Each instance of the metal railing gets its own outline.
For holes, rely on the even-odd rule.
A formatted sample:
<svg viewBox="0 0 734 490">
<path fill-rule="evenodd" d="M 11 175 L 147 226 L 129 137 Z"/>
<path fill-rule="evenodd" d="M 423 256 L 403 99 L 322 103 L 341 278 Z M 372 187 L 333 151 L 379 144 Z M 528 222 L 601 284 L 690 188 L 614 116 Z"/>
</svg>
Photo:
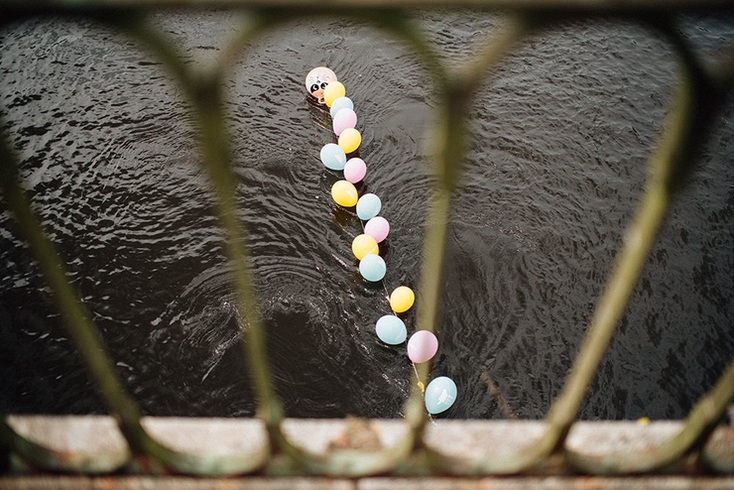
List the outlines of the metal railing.
<svg viewBox="0 0 734 490">
<path fill-rule="evenodd" d="M 570 449 L 565 443 L 586 392 L 621 317 L 672 200 L 685 185 L 701 147 L 734 85 L 734 49 L 712 65 L 703 63 L 676 29 L 677 15 L 687 11 L 727 12 L 732 3 L 719 0 L 651 0 L 629 1 L 560 0 L 404 0 L 399 7 L 389 0 L 343 0 L 337 4 L 296 0 L 164 1 L 112 0 L 25 2 L 6 0 L 0 8 L 4 23 L 44 13 L 92 18 L 127 33 L 156 54 L 174 76 L 194 112 L 204 165 L 213 187 L 239 303 L 249 329 L 240 333 L 257 395 L 257 416 L 267 431 L 267 444 L 254 444 L 248 453 L 220 455 L 194 454 L 174 450 L 153 437 L 141 423 L 141 412 L 116 375 L 99 333 L 74 288 L 66 281 L 64 264 L 36 218 L 19 178 L 18 161 L 5 133 L 0 144 L 0 182 L 4 199 L 21 227 L 76 346 L 132 452 L 127 458 L 60 453 L 21 436 L 4 418 L 0 420 L 0 440 L 7 450 L 47 470 L 92 473 L 111 472 L 128 465 L 130 457 L 145 458 L 174 472 L 196 475 L 248 474 L 263 469 L 275 456 L 284 457 L 303 474 L 361 476 L 394 472 L 409 460 L 423 472 L 459 475 L 494 475 L 521 474 L 543 466 L 552 457 L 560 455 L 578 472 L 593 474 L 626 474 L 652 472 L 701 450 L 734 396 L 734 362 L 729 365 L 712 390 L 695 404 L 677 435 L 654 447 L 599 457 Z M 263 325 L 258 311 L 245 232 L 237 219 L 231 153 L 223 111 L 223 83 L 233 60 L 243 55 L 246 46 L 259 35 L 294 19 L 313 15 L 330 15 L 363 20 L 407 45 L 432 76 L 440 103 L 440 125 L 433 128 L 431 162 L 437 178 L 431 199 L 419 289 L 422 298 L 416 319 L 420 329 L 435 331 L 452 193 L 460 179 L 467 138 L 465 117 L 477 88 L 515 44 L 570 18 L 599 18 L 639 22 L 664 35 L 678 56 L 679 78 L 661 138 L 649 160 L 649 176 L 643 193 L 566 384 L 546 416 L 543 435 L 501 458 L 449 456 L 424 441 L 427 419 L 419 389 L 413 391 L 404 409 L 407 431 L 397 444 L 378 450 L 335 449 L 321 455 L 296 445 L 283 430 L 284 411 L 277 397 L 265 353 Z M 244 29 L 226 46 L 219 61 L 207 72 L 192 72 L 169 40 L 145 21 L 152 10 L 173 7 L 197 9 L 212 7 L 227 8 L 243 13 Z M 448 67 L 411 19 L 410 8 L 471 8 L 482 11 L 503 9 L 515 19 L 500 35 L 486 40 L 475 56 L 458 69 Z M 419 364 L 416 376 L 426 380 L 431 366 Z"/>
</svg>

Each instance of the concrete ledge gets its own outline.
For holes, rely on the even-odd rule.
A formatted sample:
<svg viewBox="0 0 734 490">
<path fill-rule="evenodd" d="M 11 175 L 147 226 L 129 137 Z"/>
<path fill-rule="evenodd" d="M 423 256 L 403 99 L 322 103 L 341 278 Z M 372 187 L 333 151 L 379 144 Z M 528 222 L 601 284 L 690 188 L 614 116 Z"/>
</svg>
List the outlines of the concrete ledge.
<svg viewBox="0 0 734 490">
<path fill-rule="evenodd" d="M 323 479 L 315 477 L 293 478 L 279 477 L 268 478 L 248 477 L 242 480 L 210 478 L 206 479 L 158 476 L 129 476 L 141 470 L 139 465 L 129 464 L 122 471 L 127 474 L 114 477 L 45 477 L 41 469 L 29 467 L 11 453 L 11 473 L 27 475 L 22 477 L 8 476 L 0 478 L 0 488 L 168 488 L 169 484 L 181 488 L 396 488 L 435 488 L 526 488 L 517 482 L 540 488 L 574 488 L 584 482 L 595 483 L 584 488 L 618 488 L 619 478 L 548 478 L 548 475 L 567 476 L 573 472 L 562 460 L 543 468 L 543 477 L 463 479 L 420 478 L 421 471 L 407 467 L 408 478 Z M 81 454 L 92 458 L 103 453 L 125 461 L 129 459 L 128 448 L 112 418 L 104 416 L 13 416 L 8 417 L 9 424 L 20 434 L 32 441 L 68 455 Z M 143 424 L 151 434 L 170 447 L 190 453 L 222 454 L 255 451 L 267 444 L 264 426 L 256 419 L 144 418 Z M 451 457 L 491 459 L 509 454 L 541 435 L 545 424 L 537 421 L 438 420 L 427 427 L 426 443 Z M 283 425 L 284 430 L 293 443 L 314 452 L 325 453 L 336 447 L 369 450 L 395 445 L 408 429 L 402 420 L 356 420 L 288 419 Z M 572 430 L 566 444 L 569 449 L 596 456 L 618 451 L 642 450 L 653 447 L 677 433 L 683 425 L 679 421 L 663 421 L 642 425 L 635 422 L 578 422 Z M 689 486 L 694 482 L 716 484 L 710 488 L 734 488 L 734 427 L 720 426 L 703 450 L 704 460 L 715 463 L 715 470 L 727 476 L 704 475 L 696 457 L 666 470 L 667 478 L 655 477 L 657 484 L 671 485 L 661 488 L 704 488 Z M 626 488 L 633 478 L 624 478 Z"/>
<path fill-rule="evenodd" d="M 289 478 L 271 478 L 253 477 L 220 479 L 208 478 L 132 476 L 108 477 L 53 476 L 26 476 L 0 477 L 0 489 L 5 490 L 155 490 L 452 490 L 524 490 L 528 489 L 551 490 L 714 490 L 734 490 L 734 478 L 714 477 L 655 476 L 643 477 L 537 477 L 481 478 L 477 479 L 438 477 L 396 478 L 382 477 L 351 480 L 347 479 L 301 477 Z"/>
</svg>

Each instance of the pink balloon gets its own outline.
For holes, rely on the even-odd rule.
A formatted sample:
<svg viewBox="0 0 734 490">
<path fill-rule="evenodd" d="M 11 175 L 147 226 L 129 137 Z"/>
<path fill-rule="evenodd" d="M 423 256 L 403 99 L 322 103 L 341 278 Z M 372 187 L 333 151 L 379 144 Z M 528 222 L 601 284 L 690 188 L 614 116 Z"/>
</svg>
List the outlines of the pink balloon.
<svg viewBox="0 0 734 490">
<path fill-rule="evenodd" d="M 351 109 L 347 108 L 341 108 L 335 115 L 333 119 L 333 127 L 334 133 L 338 136 L 346 129 L 355 127 L 357 122 L 357 116 L 355 112 Z"/>
<path fill-rule="evenodd" d="M 390 226 L 388 221 L 384 217 L 376 216 L 367 221 L 366 225 L 365 223 L 364 233 L 372 237 L 379 243 L 385 240 L 388 235 L 390 230 Z"/>
<path fill-rule="evenodd" d="M 361 159 L 356 157 L 348 160 L 345 165 L 343 170 L 345 179 L 349 182 L 355 184 L 359 182 L 363 179 L 366 174 L 366 170 L 367 170 L 365 162 Z"/>
<path fill-rule="evenodd" d="M 426 330 L 418 330 L 410 338 L 407 345 L 407 351 L 409 357 L 413 363 L 420 363 L 428 361 L 436 354 L 438 347 L 438 340 L 434 334 Z"/>
</svg>

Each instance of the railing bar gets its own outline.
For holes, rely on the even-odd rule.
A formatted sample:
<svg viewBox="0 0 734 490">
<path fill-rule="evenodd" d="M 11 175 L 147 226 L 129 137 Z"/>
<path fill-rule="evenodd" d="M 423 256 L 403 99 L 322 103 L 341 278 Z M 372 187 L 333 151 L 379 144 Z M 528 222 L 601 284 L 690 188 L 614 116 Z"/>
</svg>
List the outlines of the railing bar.
<svg viewBox="0 0 734 490">
<path fill-rule="evenodd" d="M 437 324 L 447 240 L 448 226 L 450 219 L 452 193 L 460 177 L 465 150 L 465 120 L 470 100 L 483 77 L 526 32 L 526 24 L 521 21 L 515 21 L 498 36 L 491 36 L 483 45 L 478 54 L 465 68 L 464 72 L 451 75 L 426 39 L 402 18 L 402 22 L 384 23 L 383 27 L 406 42 L 422 59 L 433 77 L 439 97 L 443 100 L 442 111 L 438 113 L 436 126 L 430 128 L 427 140 L 435 145 L 428 149 L 433 170 L 437 177 L 429 202 L 422 257 L 421 275 L 418 289 L 420 300 L 417 315 L 417 328 L 435 332 Z M 406 418 L 418 437 L 415 443 L 421 445 L 427 419 L 420 391 L 414 390 L 405 407 Z M 422 379 L 428 379 L 431 362 L 424 362 L 417 367 L 413 384 Z"/>
<path fill-rule="evenodd" d="M 124 435 L 135 452 L 143 452 L 147 446 L 148 438 L 140 423 L 141 414 L 137 405 L 126 393 L 115 372 L 100 335 L 78 293 L 67 281 L 67 271 L 53 244 L 44 233 L 41 225 L 32 211 L 30 202 L 20 183 L 17 159 L 3 133 L 0 137 L 0 183 L 6 202 L 13 213 L 23 232 L 45 280 L 61 313 L 70 335 L 85 363 L 89 373 L 100 391 L 104 403 L 116 419 Z"/>
<path fill-rule="evenodd" d="M 695 162 L 695 154 L 701 146 L 709 128 L 723 106 L 727 91 L 716 85 L 672 24 L 665 18 L 654 21 L 653 25 L 669 36 L 681 59 L 683 72 L 660 146 L 649 162 L 650 176 L 642 202 L 624 240 L 623 246 L 613 271 L 592 318 L 590 327 L 563 391 L 551 408 L 548 415 L 549 431 L 543 442 L 547 448 L 559 449 L 575 419 L 587 387 L 593 377 L 639 278 L 644 264 L 675 193 L 684 186 Z"/>
<path fill-rule="evenodd" d="M 687 158 L 700 141 L 701 130 L 692 121 L 701 122 L 697 106 L 691 99 L 700 94 L 701 87 L 683 84 L 679 98 L 670 117 L 671 122 L 659 151 L 649 161 L 653 173 L 641 205 L 628 233 L 614 269 L 592 319 L 590 328 L 562 394 L 551 407 L 547 420 L 549 425 L 545 435 L 516 455 L 484 464 L 479 461 L 462 461 L 437 455 L 433 456 L 443 470 L 464 474 L 514 473 L 540 463 L 561 447 L 574 421 L 587 387 L 594 375 L 619 320 L 625 309 L 666 211 L 679 174 L 686 173 L 679 169 L 691 167 Z"/>
<path fill-rule="evenodd" d="M 661 24 L 682 56 L 686 77 L 659 150 L 649 161 L 653 172 L 614 269 L 592 319 L 588 333 L 562 394 L 552 405 L 547 418 L 548 431 L 523 452 L 499 461 L 457 460 L 422 446 L 426 417 L 420 392 L 415 389 L 404 407 L 410 429 L 404 438 L 390 449 L 375 452 L 339 451 L 321 456 L 294 446 L 282 431 L 283 409 L 276 395 L 265 347 L 265 336 L 255 293 L 245 226 L 237 220 L 236 175 L 232 167 L 231 143 L 225 123 L 222 93 L 224 76 L 246 44 L 265 29 L 292 18 L 317 15 L 321 12 L 350 14 L 397 34 L 415 50 L 437 82 L 443 104 L 436 133 L 433 165 L 438 178 L 427 219 L 418 316 L 418 328 L 436 331 L 452 192 L 461 175 L 465 138 L 465 119 L 469 102 L 488 71 L 515 41 L 523 37 L 530 22 L 514 24 L 500 40 L 484 46 L 465 70 L 451 75 L 419 31 L 409 23 L 405 8 L 446 6 L 485 9 L 505 8 L 532 13 L 534 19 L 541 19 L 539 12 L 561 14 L 565 12 L 618 15 L 632 11 L 642 19 L 651 11 L 721 10 L 732 5 L 727 1 L 648 0 L 634 3 L 593 0 L 509 0 L 483 1 L 407 0 L 398 6 L 391 0 L 346 0 L 337 6 L 316 6 L 300 0 L 224 0 L 182 1 L 104 0 L 83 2 L 52 0 L 39 7 L 11 0 L 4 4 L 7 14 L 32 15 L 42 11 L 88 15 L 127 30 L 155 51 L 183 88 L 197 116 L 200 142 L 225 234 L 225 246 L 234 277 L 238 302 L 246 317 L 243 345 L 258 395 L 258 417 L 264 421 L 272 443 L 296 463 L 312 473 L 358 476 L 388 471 L 405 461 L 413 449 L 423 448 L 437 468 L 456 473 L 479 474 L 512 473 L 538 465 L 556 451 L 560 451 L 575 420 L 583 397 L 627 304 L 673 196 L 691 171 L 692 154 L 697 150 L 733 83 L 731 68 L 726 79 L 710 78 L 685 42 L 664 20 Z M 31 210 L 31 204 L 19 182 L 17 160 L 5 137 L 0 135 L 0 185 L 29 242 L 83 358 L 105 401 L 134 452 L 152 456 L 177 471 L 204 474 L 226 474 L 251 471 L 263 466 L 270 455 L 269 447 L 261 447 L 255 455 L 199 456 L 174 451 L 157 442 L 142 428 L 140 409 L 122 387 L 90 315 L 66 277 L 63 263 Z M 190 72 L 178 54 L 160 34 L 141 23 L 139 13 L 155 8 L 181 7 L 208 8 L 215 7 L 264 7 L 247 13 L 245 28 L 226 46 L 214 69 L 202 74 Z M 734 392 L 734 362 L 709 395 L 696 404 L 680 434 L 662 445 L 651 459 L 655 466 L 670 461 L 705 441 Z M 5 420 L 0 420 L 0 442 L 46 465 L 58 465 L 57 454 L 18 435 Z M 589 471 L 604 471 L 602 464 L 578 454 L 579 467 Z M 415 374 L 426 380 L 430 363 L 422 363 Z M 129 20 L 119 20 L 116 11 L 136 12 Z M 649 464 L 635 461 L 632 468 L 650 468 Z"/>
<path fill-rule="evenodd" d="M 117 420 L 121 431 L 135 453 L 149 455 L 178 471 L 205 474 L 223 474 L 242 473 L 252 471 L 265 464 L 269 451 L 267 446 L 246 454 L 217 456 L 185 454 L 167 448 L 151 437 L 141 425 L 141 414 L 135 401 L 128 396 L 118 379 L 103 345 L 101 336 L 91 320 L 91 316 L 81 301 L 78 294 L 67 281 L 65 268 L 53 245 L 46 236 L 31 210 L 30 203 L 20 185 L 17 161 L 4 136 L 0 144 L 0 181 L 7 201 L 23 230 L 44 276 L 52 291 L 75 345 L 81 354 L 102 395 L 104 403 Z"/>
<path fill-rule="evenodd" d="M 587 388 L 593 378 L 620 319 L 624 313 L 628 300 L 636 285 L 669 205 L 671 197 L 667 179 L 680 154 L 680 147 L 688 143 L 694 107 L 694 88 L 685 80 L 680 86 L 671 112 L 668 117 L 669 123 L 658 151 L 650 160 L 648 165 L 652 173 L 638 209 L 624 238 L 622 246 L 612 271 L 592 317 L 589 329 L 583 342 L 566 383 L 560 395 L 550 408 L 547 420 L 550 426 L 543 443 L 547 450 L 556 450 L 562 445 L 576 417 Z"/>
<path fill-rule="evenodd" d="M 620 474 L 647 473 L 673 463 L 703 445 L 719 423 L 727 406 L 734 398 L 734 360 L 719 379 L 713 389 L 696 404 L 690 412 L 683 427 L 678 434 L 654 447 L 636 451 L 619 451 L 598 456 L 593 456 L 569 449 L 566 450 L 566 459 L 569 464 L 582 472 L 597 474 Z"/>
<path fill-rule="evenodd" d="M 139 22 L 129 26 L 131 32 L 157 54 L 184 89 L 197 117 L 199 141 L 202 150 L 203 164 L 208 173 L 216 201 L 220 222 L 225 232 L 225 248 L 234 280 L 238 307 L 244 312 L 245 324 L 240 326 L 241 345 L 255 384 L 258 416 L 264 421 L 269 433 L 273 431 L 279 432 L 279 425 L 283 418 L 283 410 L 275 392 L 272 373 L 266 355 L 265 336 L 255 292 L 251 263 L 246 242 L 247 230 L 238 217 L 235 191 L 238 180 L 233 170 L 230 140 L 225 123 L 222 95 L 224 66 L 240 53 L 245 44 L 255 38 L 264 28 L 266 24 L 263 18 L 255 12 L 250 12 L 243 23 L 240 33 L 229 43 L 224 55 L 215 69 L 206 76 L 195 77 L 186 67 L 174 49 L 157 31 L 143 27 Z M 271 434 L 271 443 L 278 436 Z M 264 464 L 264 458 L 257 465 Z"/>
<path fill-rule="evenodd" d="M 706 71 L 686 41 L 670 23 L 663 22 L 656 25 L 671 41 L 680 56 L 684 70 L 684 77 L 678 97 L 676 123 L 671 135 L 661 146 L 661 158 L 650 163 L 653 173 L 651 186 L 655 186 L 669 199 L 684 186 L 693 167 L 694 155 L 703 142 L 710 126 L 717 118 L 728 97 L 734 84 L 734 51 L 720 63 L 717 70 Z M 567 455 L 571 463 L 584 471 L 596 473 L 623 472 L 648 472 L 677 460 L 706 441 L 721 417 L 728 403 L 734 401 L 734 362 L 732 362 L 707 396 L 703 397 L 689 413 L 684 427 L 679 434 L 655 448 L 640 452 L 624 452 L 597 458 L 569 451 Z"/>
<path fill-rule="evenodd" d="M 131 460 L 129 451 L 119 452 L 115 454 L 93 452 L 89 451 L 72 453 L 68 452 L 60 452 L 30 440 L 19 434 L 4 417 L 0 417 L 0 447 L 4 447 L 21 457 L 25 463 L 48 470 L 91 474 L 110 473 L 119 470 Z"/>
<path fill-rule="evenodd" d="M 140 40 L 158 56 L 184 90 L 198 121 L 199 142 L 203 153 L 203 165 L 207 171 L 212 185 L 221 224 L 225 232 L 225 249 L 232 269 L 239 306 L 244 313 L 245 323 L 242 327 L 243 349 L 254 378 L 258 399 L 260 416 L 269 424 L 282 421 L 282 410 L 278 408 L 270 370 L 265 354 L 264 331 L 257 304 L 248 249 L 245 244 L 247 232 L 238 218 L 235 192 L 237 177 L 232 168 L 230 142 L 227 129 L 224 124 L 223 104 L 221 95 L 223 70 L 221 63 L 207 77 L 195 75 L 189 71 L 174 48 L 155 30 L 137 22 L 124 26 L 128 31 Z M 242 31 L 232 43 L 235 47 L 227 48 L 228 57 L 235 56 L 243 46 L 261 32 L 265 25 L 263 19 L 252 13 L 247 19 Z"/>
<path fill-rule="evenodd" d="M 312 473 L 361 475 L 387 471 L 408 455 L 414 444 L 410 436 L 389 450 L 370 453 L 355 451 L 343 451 L 325 455 L 316 454 L 293 445 L 282 430 L 283 410 L 275 394 L 272 376 L 266 355 L 264 331 L 257 304 L 251 267 L 246 240 L 246 229 L 238 220 L 235 191 L 237 179 L 232 167 L 230 141 L 224 119 L 221 91 L 223 77 L 229 64 L 240 52 L 245 45 L 266 28 L 293 18 L 291 13 L 274 16 L 251 12 L 244 31 L 239 34 L 225 48 L 223 57 L 207 78 L 192 78 L 168 44 L 153 31 L 137 31 L 137 35 L 156 51 L 172 67 L 172 72 L 185 78 L 181 82 L 188 94 L 199 122 L 200 145 L 203 151 L 203 162 L 212 184 L 220 220 L 225 231 L 226 253 L 232 266 L 238 303 L 244 311 L 246 327 L 243 333 L 245 354 L 250 370 L 253 374 L 258 400 L 258 417 L 264 420 L 273 447 L 279 449 L 291 459 L 292 463 Z M 292 471 L 286 464 L 285 473 Z M 279 471 L 277 465 L 272 471 Z"/>
</svg>

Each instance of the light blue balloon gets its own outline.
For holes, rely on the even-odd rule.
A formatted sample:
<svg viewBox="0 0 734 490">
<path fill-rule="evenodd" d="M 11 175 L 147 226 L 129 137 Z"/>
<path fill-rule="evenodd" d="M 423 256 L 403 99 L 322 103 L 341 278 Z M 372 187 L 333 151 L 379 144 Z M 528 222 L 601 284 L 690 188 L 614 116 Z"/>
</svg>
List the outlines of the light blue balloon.
<svg viewBox="0 0 734 490">
<path fill-rule="evenodd" d="M 356 208 L 357 215 L 361 220 L 366 221 L 378 215 L 381 209 L 381 200 L 376 194 L 368 193 L 360 197 L 357 203 Z"/>
<path fill-rule="evenodd" d="M 379 255 L 373 254 L 368 254 L 359 262 L 359 271 L 363 278 L 372 282 L 378 282 L 384 278 L 386 271 L 386 265 L 383 259 Z"/>
<path fill-rule="evenodd" d="M 403 321 L 395 315 L 384 315 L 376 322 L 376 331 L 377 335 L 384 343 L 392 345 L 397 345 L 405 342 L 407 335 L 407 330 Z"/>
<path fill-rule="evenodd" d="M 323 164 L 329 169 L 338 171 L 343 170 L 347 160 L 345 152 L 336 143 L 330 143 L 323 146 L 320 152 L 320 157 Z"/>
<path fill-rule="evenodd" d="M 330 114 L 332 118 L 334 117 L 339 110 L 345 108 L 354 109 L 353 101 L 349 98 L 345 96 L 335 99 L 333 102 L 330 109 Z"/>
<path fill-rule="evenodd" d="M 427 411 L 431 414 L 436 414 L 441 413 L 449 409 L 455 401 L 457 396 L 457 387 L 453 380 L 447 377 L 444 376 L 433 379 L 428 385 L 425 391 L 425 404 Z"/>
</svg>

